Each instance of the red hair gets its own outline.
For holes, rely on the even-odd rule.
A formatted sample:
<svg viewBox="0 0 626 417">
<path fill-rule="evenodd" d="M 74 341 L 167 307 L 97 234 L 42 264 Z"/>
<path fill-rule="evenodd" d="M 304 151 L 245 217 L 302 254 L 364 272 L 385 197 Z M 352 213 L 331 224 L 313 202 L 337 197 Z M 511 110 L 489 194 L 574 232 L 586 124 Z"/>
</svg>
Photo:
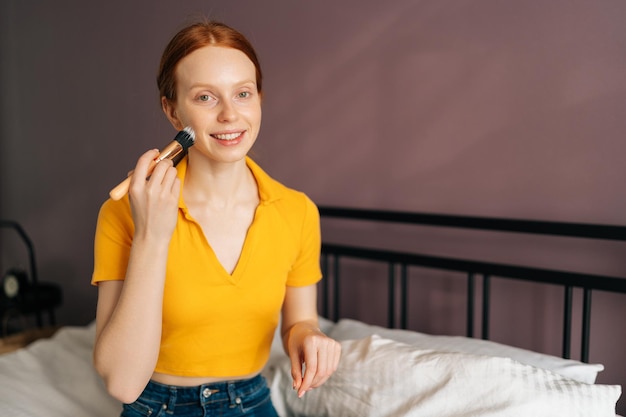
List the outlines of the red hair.
<svg viewBox="0 0 626 417">
<path fill-rule="evenodd" d="M 259 61 L 255 51 L 251 44 L 244 35 L 232 28 L 222 23 L 211 21 L 193 24 L 181 30 L 170 40 L 163 53 L 160 64 L 157 80 L 160 96 L 172 101 L 176 101 L 176 84 L 175 71 L 179 61 L 196 50 L 209 45 L 225 47 L 236 49 L 244 53 L 255 65 L 257 92 L 262 93 L 262 75 Z"/>
</svg>

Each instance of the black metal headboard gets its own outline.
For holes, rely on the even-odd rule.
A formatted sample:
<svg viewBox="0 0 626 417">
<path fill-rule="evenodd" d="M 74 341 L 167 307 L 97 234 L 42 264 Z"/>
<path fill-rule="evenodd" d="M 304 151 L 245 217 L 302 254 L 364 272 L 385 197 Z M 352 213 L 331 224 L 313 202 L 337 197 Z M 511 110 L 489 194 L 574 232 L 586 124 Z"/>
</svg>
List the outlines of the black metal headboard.
<svg viewBox="0 0 626 417">
<path fill-rule="evenodd" d="M 396 327 L 396 308 L 399 304 L 400 328 L 406 328 L 407 318 L 407 266 L 419 266 L 466 273 L 467 277 L 467 337 L 474 337 L 474 331 L 477 276 L 482 276 L 481 338 L 489 339 L 490 277 L 521 280 L 558 285 L 564 287 L 564 306 L 562 356 L 567 359 L 571 355 L 572 297 L 574 288 L 582 288 L 583 294 L 581 348 L 581 360 L 588 363 L 589 357 L 590 324 L 592 292 L 596 290 L 621 293 L 626 293 L 626 277 L 581 273 L 500 263 L 486 262 L 460 258 L 435 256 L 412 252 L 368 248 L 355 245 L 345 245 L 322 242 L 322 267 L 324 275 L 330 278 L 323 281 L 321 292 L 322 303 L 321 312 L 328 317 L 338 320 L 340 284 L 340 262 L 342 258 L 366 259 L 386 263 L 388 267 L 389 298 L 388 305 L 388 327 Z M 422 225 L 494 231 L 619 241 L 626 241 L 626 227 L 622 226 L 480 217 L 347 208 L 319 206 L 321 219 L 332 218 L 378 222 L 390 222 L 408 225 Z M 400 294 L 399 301 L 394 290 L 398 282 L 398 271 L 399 275 Z"/>
</svg>

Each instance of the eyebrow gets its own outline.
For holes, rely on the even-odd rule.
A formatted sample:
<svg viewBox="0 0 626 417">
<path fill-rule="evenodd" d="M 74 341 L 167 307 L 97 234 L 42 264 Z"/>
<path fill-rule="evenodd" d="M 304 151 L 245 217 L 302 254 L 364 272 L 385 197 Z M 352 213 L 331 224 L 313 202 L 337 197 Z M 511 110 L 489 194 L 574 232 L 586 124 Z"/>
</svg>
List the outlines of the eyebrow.
<svg viewBox="0 0 626 417">
<path fill-rule="evenodd" d="M 190 89 L 205 88 L 207 88 L 211 89 L 216 87 L 209 83 L 199 82 L 198 83 L 191 84 Z M 247 84 L 253 85 L 253 86 L 257 87 L 257 85 L 256 81 L 252 80 L 245 80 L 247 81 L 242 81 L 234 84 L 236 88 L 237 87 L 241 87 L 246 85 Z"/>
</svg>

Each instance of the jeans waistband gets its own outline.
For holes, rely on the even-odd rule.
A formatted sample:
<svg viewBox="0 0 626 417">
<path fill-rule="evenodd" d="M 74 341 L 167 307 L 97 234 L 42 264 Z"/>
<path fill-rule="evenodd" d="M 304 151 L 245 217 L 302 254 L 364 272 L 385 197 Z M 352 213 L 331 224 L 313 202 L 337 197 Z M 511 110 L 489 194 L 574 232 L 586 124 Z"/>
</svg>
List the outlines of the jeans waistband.
<svg viewBox="0 0 626 417">
<path fill-rule="evenodd" d="M 234 405 L 240 403 L 242 398 L 266 386 L 265 378 L 260 375 L 247 379 L 221 382 L 189 387 L 183 386 L 172 386 L 150 381 L 143 392 L 148 395 L 152 401 L 157 401 L 167 405 L 171 409 L 177 406 L 181 406 L 195 404 L 220 403 L 227 402 Z"/>
</svg>

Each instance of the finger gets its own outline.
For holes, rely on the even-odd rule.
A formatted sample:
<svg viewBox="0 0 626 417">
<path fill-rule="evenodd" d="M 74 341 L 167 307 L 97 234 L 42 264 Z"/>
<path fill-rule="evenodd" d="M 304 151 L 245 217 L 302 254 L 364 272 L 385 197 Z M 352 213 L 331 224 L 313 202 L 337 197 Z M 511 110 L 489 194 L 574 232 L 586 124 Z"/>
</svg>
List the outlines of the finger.
<svg viewBox="0 0 626 417">
<path fill-rule="evenodd" d="M 180 196 L 181 182 L 179 178 L 175 178 L 174 182 L 171 189 L 171 193 L 178 198 Z"/>
<path fill-rule="evenodd" d="M 316 388 L 324 384 L 332 375 L 336 371 L 338 367 L 341 354 L 341 345 L 337 342 L 328 338 L 328 342 L 324 349 L 318 354 L 318 361 L 317 372 L 311 385 L 311 388 Z"/>
<path fill-rule="evenodd" d="M 153 149 L 144 153 L 138 160 L 135 168 L 132 172 L 131 177 L 131 184 L 138 179 L 144 179 L 148 177 L 151 173 L 154 168 L 155 164 L 154 160 L 159 154 L 159 150 Z"/>
<path fill-rule="evenodd" d="M 290 354 L 291 366 L 291 373 L 293 381 L 293 390 L 299 390 L 302 382 L 302 364 L 299 355 L 295 353 Z"/>
<path fill-rule="evenodd" d="M 146 184 L 146 189 L 151 195 L 158 196 L 161 198 L 170 198 L 172 191 L 172 187 L 177 174 L 176 169 L 174 168 L 171 160 L 165 160 L 158 162 Z"/>
<path fill-rule="evenodd" d="M 180 182 L 176 168 L 175 169 L 172 162 L 172 166 L 168 168 L 164 176 L 162 183 L 165 192 L 172 194 L 170 195 L 178 196 L 180 187 Z"/>
<path fill-rule="evenodd" d="M 301 386 L 298 391 L 298 396 L 302 397 L 306 391 L 308 391 L 311 387 L 312 382 L 317 372 L 318 366 L 318 350 L 315 346 L 305 347 L 304 350 L 304 357 L 305 371 Z"/>
<path fill-rule="evenodd" d="M 341 345 L 337 342 L 333 340 L 329 347 L 328 368 L 329 374 L 334 373 L 337 369 L 340 357 L 341 349 Z"/>
<path fill-rule="evenodd" d="M 170 182 L 173 181 L 172 174 L 168 175 L 168 171 L 172 170 L 175 177 L 176 171 L 173 167 L 173 163 L 170 159 L 165 159 L 156 163 L 148 181 L 160 185 L 165 185 L 165 181 L 169 180 Z"/>
<path fill-rule="evenodd" d="M 328 379 L 330 373 L 328 368 L 329 360 L 329 355 L 333 354 L 332 350 L 326 349 L 318 351 L 317 358 L 317 369 L 312 381 L 311 386 L 313 388 L 319 387 L 321 385 Z M 329 343 L 327 347 L 332 347 Z"/>
</svg>

